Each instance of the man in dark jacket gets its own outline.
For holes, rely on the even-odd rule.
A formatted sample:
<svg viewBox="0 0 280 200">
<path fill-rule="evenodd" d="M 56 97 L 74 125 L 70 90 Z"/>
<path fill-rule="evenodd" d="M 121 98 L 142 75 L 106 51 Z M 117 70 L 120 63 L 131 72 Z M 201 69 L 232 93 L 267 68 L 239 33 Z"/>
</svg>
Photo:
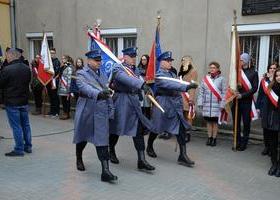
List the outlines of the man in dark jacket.
<svg viewBox="0 0 280 200">
<path fill-rule="evenodd" d="M 25 151 L 27 153 L 32 153 L 31 135 L 31 131 L 28 114 L 28 104 L 29 86 L 31 79 L 31 72 L 28 66 L 21 62 L 20 58 L 20 54 L 17 50 L 13 48 L 7 51 L 7 59 L 8 65 L 1 71 L 0 76 L 0 88 L 4 89 L 4 102 L 10 126 L 12 127 L 15 144 L 14 150 L 4 155 L 8 156 L 23 156 Z"/>
<path fill-rule="evenodd" d="M 55 76 L 55 79 L 49 83 L 47 85 L 47 89 L 49 98 L 50 106 L 50 111 L 48 114 L 53 117 L 57 117 L 59 116 L 60 106 L 59 108 L 60 104 L 59 97 L 57 91 L 59 89 L 57 89 L 59 81 L 58 82 L 59 78 L 57 77 L 59 73 L 61 63 L 60 62 L 56 56 L 56 50 L 55 48 L 51 48 L 50 51 L 54 69 L 55 73 L 54 78 Z"/>
<path fill-rule="evenodd" d="M 243 81 L 240 82 L 243 83 L 239 86 L 237 94 L 238 102 L 237 128 L 237 146 L 236 146 L 238 151 L 244 151 L 247 147 L 250 132 L 251 124 L 251 120 L 252 104 L 254 93 L 256 93 L 257 92 L 259 80 L 258 79 L 258 74 L 252 66 L 251 68 L 249 64 L 251 58 L 249 54 L 245 53 L 243 53 L 240 58 L 240 60 L 245 79 L 247 79 L 248 83 L 247 84 Z M 233 119 L 235 119 L 235 105 L 234 103 L 232 107 Z M 243 120 L 243 135 L 241 135 L 241 116 Z M 247 87 L 249 83 L 252 87 Z"/>
</svg>

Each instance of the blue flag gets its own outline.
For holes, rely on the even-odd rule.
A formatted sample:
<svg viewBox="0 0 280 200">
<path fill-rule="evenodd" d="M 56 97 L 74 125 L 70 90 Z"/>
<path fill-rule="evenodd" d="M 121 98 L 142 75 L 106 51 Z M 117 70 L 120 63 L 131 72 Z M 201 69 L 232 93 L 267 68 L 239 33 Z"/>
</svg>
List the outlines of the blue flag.
<svg viewBox="0 0 280 200">
<path fill-rule="evenodd" d="M 94 33 L 88 31 L 88 35 L 90 36 L 89 50 L 97 49 L 101 50 L 102 63 L 101 64 L 100 70 L 108 76 L 108 78 L 110 77 L 113 65 L 116 63 L 121 64 L 121 61 L 116 57 L 105 43 L 96 37 Z"/>
</svg>

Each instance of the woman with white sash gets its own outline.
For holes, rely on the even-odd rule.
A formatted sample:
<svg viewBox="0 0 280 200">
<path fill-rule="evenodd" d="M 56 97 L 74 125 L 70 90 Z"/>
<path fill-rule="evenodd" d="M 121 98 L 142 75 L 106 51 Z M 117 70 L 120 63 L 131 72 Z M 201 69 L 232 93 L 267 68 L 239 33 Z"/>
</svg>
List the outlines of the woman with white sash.
<svg viewBox="0 0 280 200">
<path fill-rule="evenodd" d="M 267 99 L 267 103 L 263 106 L 262 113 L 262 127 L 268 130 L 269 136 L 269 146 L 271 154 L 271 159 L 272 165 L 268 172 L 269 175 L 272 176 L 280 177 L 280 160 L 279 149 L 280 147 L 278 143 L 279 142 L 280 122 L 280 99 L 279 101 L 280 93 L 280 68 L 277 68 L 273 76 L 273 78 L 270 84 L 265 83 L 267 82 L 262 82 L 265 95 L 266 96 L 263 97 Z"/>
<path fill-rule="evenodd" d="M 256 107 L 257 111 L 259 114 L 260 118 L 262 118 L 263 110 L 264 107 L 267 103 L 267 98 L 265 98 L 265 93 L 266 85 L 267 85 L 272 81 L 274 73 L 278 66 L 278 63 L 276 62 L 269 65 L 268 64 L 267 71 L 264 75 L 261 81 L 260 80 L 260 85 L 258 93 L 258 97 L 256 103 Z M 269 135 L 269 130 L 263 127 L 263 135 L 264 149 L 261 154 L 265 156 L 266 155 L 271 155 L 271 153 L 269 150 L 269 143 L 270 137 L 269 139 L 270 133 Z"/>
<path fill-rule="evenodd" d="M 209 65 L 209 72 L 203 79 L 200 86 L 197 105 L 198 105 L 199 110 L 202 110 L 202 114 L 207 123 L 207 129 L 208 137 L 206 145 L 211 146 L 216 146 L 216 141 L 218 130 L 218 124 L 219 118 L 224 110 L 225 104 L 226 84 L 223 76 L 221 76 L 220 64 L 216 62 L 211 62 Z"/>
</svg>

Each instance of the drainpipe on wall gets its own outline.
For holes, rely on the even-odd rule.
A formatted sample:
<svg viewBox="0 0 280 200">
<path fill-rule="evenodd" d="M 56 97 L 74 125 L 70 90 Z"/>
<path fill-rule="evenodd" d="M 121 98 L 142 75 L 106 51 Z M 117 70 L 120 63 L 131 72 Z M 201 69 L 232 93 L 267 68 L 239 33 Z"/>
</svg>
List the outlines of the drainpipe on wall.
<svg viewBox="0 0 280 200">
<path fill-rule="evenodd" d="M 16 24 L 15 9 L 15 0 L 10 0 L 10 17 L 11 33 L 11 43 L 12 45 L 10 46 L 15 47 L 17 46 L 17 41 L 16 28 Z"/>
</svg>

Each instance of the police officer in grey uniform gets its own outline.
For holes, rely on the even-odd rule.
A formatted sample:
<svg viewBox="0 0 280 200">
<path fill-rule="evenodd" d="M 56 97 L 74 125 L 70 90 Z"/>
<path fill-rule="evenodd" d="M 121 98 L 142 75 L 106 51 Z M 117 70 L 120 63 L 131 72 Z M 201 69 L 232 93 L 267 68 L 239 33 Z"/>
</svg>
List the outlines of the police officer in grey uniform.
<svg viewBox="0 0 280 200">
<path fill-rule="evenodd" d="M 151 157 L 158 157 L 154 151 L 153 146 L 154 141 L 158 134 L 165 132 L 171 133 L 171 134 L 176 136 L 180 149 L 180 153 L 178 159 L 178 163 L 191 167 L 195 164 L 188 156 L 186 151 L 185 130 L 190 129 L 190 125 L 185 119 L 183 115 L 183 101 L 181 93 L 187 91 L 192 88 L 197 88 L 198 85 L 196 83 L 192 83 L 188 85 L 181 83 L 177 81 L 177 76 L 171 69 L 171 64 L 173 60 L 171 51 L 168 51 L 163 53 L 157 58 L 160 63 L 160 68 L 156 74 L 155 85 L 156 90 L 155 95 L 158 102 L 163 108 L 165 111 L 165 113 L 161 112 L 157 107 L 153 107 L 152 114 L 152 121 L 155 127 L 156 132 L 150 133 L 148 141 L 147 154 Z"/>
<path fill-rule="evenodd" d="M 113 106 L 110 89 L 107 87 L 108 81 L 107 76 L 100 71 L 99 69 L 101 62 L 101 50 L 93 50 L 85 54 L 87 57 L 87 66 L 77 72 L 77 78 L 76 82 L 79 90 L 79 98 L 77 102 L 74 123 L 74 137 L 73 142 L 76 146 L 77 169 L 81 171 L 85 170 L 84 164 L 82 158 L 82 152 L 88 142 L 93 143 L 96 147 L 97 154 L 102 166 L 101 180 L 105 182 L 109 182 L 117 180 L 117 177 L 110 172 L 108 163 L 109 157 L 108 145 L 109 141 L 109 119 L 113 117 Z"/>
<path fill-rule="evenodd" d="M 115 112 L 114 119 L 110 123 L 110 136 L 109 143 L 110 159 L 112 163 L 118 164 L 119 162 L 115 152 L 115 146 L 117 143 L 119 137 L 124 135 L 128 136 L 132 136 L 135 148 L 137 150 L 138 158 L 138 169 L 141 169 L 150 171 L 156 169 L 146 161 L 144 152 L 145 148 L 144 138 L 142 132 L 142 126 L 144 126 L 150 130 L 153 130 L 153 125 L 142 113 L 140 102 L 141 97 L 141 88 L 147 93 L 149 91 L 149 87 L 145 84 L 144 80 L 140 78 L 140 73 L 135 66 L 136 61 L 137 49 L 136 47 L 131 47 L 123 50 L 124 60 L 123 64 L 115 64 L 113 70 L 113 76 L 111 86 L 115 93 L 113 97 Z"/>
</svg>

